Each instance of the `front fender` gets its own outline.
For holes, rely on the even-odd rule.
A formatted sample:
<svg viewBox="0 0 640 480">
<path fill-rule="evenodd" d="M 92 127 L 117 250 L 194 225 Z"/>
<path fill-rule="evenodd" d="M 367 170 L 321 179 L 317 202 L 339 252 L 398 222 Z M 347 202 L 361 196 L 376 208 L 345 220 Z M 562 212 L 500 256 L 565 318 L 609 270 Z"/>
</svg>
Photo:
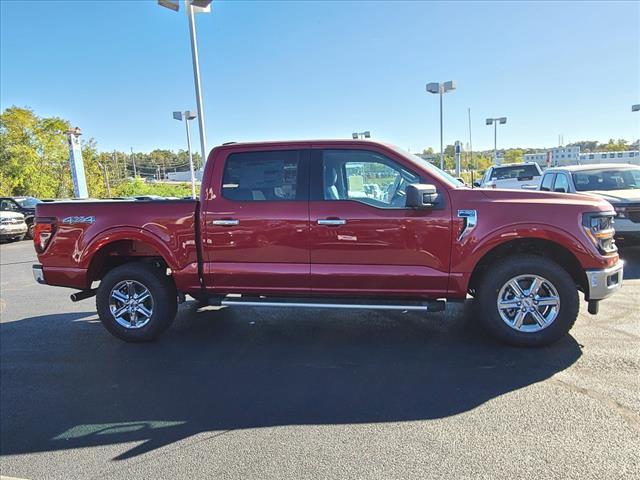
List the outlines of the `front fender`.
<svg viewBox="0 0 640 480">
<path fill-rule="evenodd" d="M 602 258 L 598 253 L 595 247 L 587 244 L 587 239 L 582 240 L 575 234 L 559 227 L 537 223 L 524 223 L 505 226 L 489 232 L 476 231 L 454 249 L 455 253 L 452 257 L 451 273 L 471 273 L 480 260 L 490 251 L 500 245 L 514 240 L 527 239 L 536 239 L 550 241 L 570 251 L 584 268 L 598 268 L 602 266 Z"/>
</svg>

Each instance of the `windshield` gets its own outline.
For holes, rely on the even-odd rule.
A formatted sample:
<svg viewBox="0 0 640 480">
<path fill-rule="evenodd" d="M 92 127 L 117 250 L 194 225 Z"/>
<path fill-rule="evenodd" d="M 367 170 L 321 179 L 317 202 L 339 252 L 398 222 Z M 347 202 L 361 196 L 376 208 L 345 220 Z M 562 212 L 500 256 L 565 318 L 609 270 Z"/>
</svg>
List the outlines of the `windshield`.
<svg viewBox="0 0 640 480">
<path fill-rule="evenodd" d="M 42 202 L 38 199 L 33 197 L 25 197 L 27 198 L 23 198 L 15 199 L 16 201 L 21 207 L 26 208 L 35 208 L 35 206 Z"/>
<path fill-rule="evenodd" d="M 604 168 L 572 173 L 572 177 L 577 191 L 588 191 L 599 190 L 603 191 L 633 189 L 640 189 L 640 168 L 630 168 L 626 169 L 614 168 Z"/>
<path fill-rule="evenodd" d="M 466 186 L 454 177 L 420 157 L 404 150 L 396 146 L 390 146 L 399 154 L 424 168 L 437 177 L 452 187 L 456 188 Z"/>
</svg>

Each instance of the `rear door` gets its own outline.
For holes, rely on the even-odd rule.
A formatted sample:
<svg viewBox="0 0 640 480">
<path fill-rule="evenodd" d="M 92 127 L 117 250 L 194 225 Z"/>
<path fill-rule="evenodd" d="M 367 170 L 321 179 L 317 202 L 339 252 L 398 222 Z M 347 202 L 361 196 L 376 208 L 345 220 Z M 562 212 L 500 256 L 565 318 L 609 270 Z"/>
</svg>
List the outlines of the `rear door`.
<svg viewBox="0 0 640 480">
<path fill-rule="evenodd" d="M 348 149 L 321 149 L 313 151 L 311 163 L 310 239 L 311 285 L 313 294 L 373 296 L 381 295 L 438 297 L 446 294 L 448 278 L 450 251 L 451 213 L 446 191 L 439 187 L 440 201 L 436 208 L 420 210 L 405 208 L 405 188 L 412 183 L 435 183 L 413 171 L 409 161 L 405 163 L 386 152 L 352 148 Z"/>
<path fill-rule="evenodd" d="M 309 175 L 308 164 L 309 150 L 302 148 L 288 148 L 276 147 L 241 151 L 234 149 L 219 153 L 215 163 L 201 217 L 203 221 L 203 248 L 205 283 L 209 291 L 224 293 L 242 292 L 269 293 L 309 293 L 309 232 L 308 189 Z"/>
</svg>

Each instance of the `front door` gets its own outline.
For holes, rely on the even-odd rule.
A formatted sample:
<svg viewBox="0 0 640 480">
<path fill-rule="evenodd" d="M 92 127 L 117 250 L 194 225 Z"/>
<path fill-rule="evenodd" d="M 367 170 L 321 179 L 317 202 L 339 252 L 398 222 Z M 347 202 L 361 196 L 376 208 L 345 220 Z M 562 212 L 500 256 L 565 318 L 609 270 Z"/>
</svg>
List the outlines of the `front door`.
<svg viewBox="0 0 640 480">
<path fill-rule="evenodd" d="M 411 162 L 394 157 L 390 152 L 359 149 L 313 149 L 311 164 L 312 196 L 309 206 L 310 212 L 311 287 L 314 294 L 373 296 L 380 295 L 438 297 L 447 294 L 451 236 L 451 214 L 445 190 L 439 188 L 440 201 L 433 209 L 416 209 L 405 208 L 405 189 L 410 183 L 435 183 L 415 172 Z"/>
<path fill-rule="evenodd" d="M 309 271 L 308 150 L 281 148 L 277 150 L 230 150 L 230 154 L 222 152 L 213 161 L 212 185 L 201 216 L 203 227 L 202 237 L 205 283 L 208 291 L 215 293 L 253 292 L 257 294 L 309 293 Z"/>
</svg>

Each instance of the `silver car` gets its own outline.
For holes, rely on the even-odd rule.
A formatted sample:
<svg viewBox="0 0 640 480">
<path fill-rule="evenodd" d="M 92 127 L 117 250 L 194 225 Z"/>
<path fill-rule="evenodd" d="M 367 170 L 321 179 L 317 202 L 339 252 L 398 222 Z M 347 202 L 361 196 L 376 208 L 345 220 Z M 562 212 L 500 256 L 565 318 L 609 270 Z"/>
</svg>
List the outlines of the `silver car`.
<svg viewBox="0 0 640 480">
<path fill-rule="evenodd" d="M 613 206 L 617 214 L 615 221 L 616 240 L 621 243 L 628 244 L 640 244 L 640 166 L 627 164 L 592 164 L 550 168 L 544 171 L 539 188 L 539 190 L 563 193 L 581 193 L 595 195 L 605 199 Z"/>
</svg>

